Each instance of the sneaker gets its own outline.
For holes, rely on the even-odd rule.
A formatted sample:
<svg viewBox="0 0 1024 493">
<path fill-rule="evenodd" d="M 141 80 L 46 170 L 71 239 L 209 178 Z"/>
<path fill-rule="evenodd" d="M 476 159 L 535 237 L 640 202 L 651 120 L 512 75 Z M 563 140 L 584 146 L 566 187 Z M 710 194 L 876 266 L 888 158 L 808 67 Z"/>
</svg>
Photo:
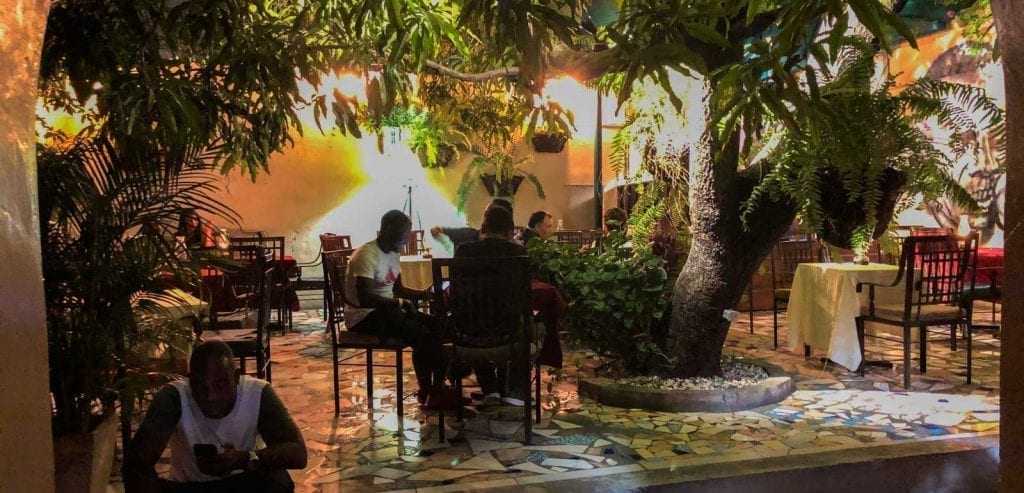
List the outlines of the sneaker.
<svg viewBox="0 0 1024 493">
<path fill-rule="evenodd" d="M 501 398 L 501 402 L 507 405 L 517 407 L 522 407 L 526 404 L 523 399 L 519 398 L 521 394 L 514 392 L 510 392 L 509 394 Z"/>
<path fill-rule="evenodd" d="M 490 393 L 483 396 L 480 406 L 498 406 L 501 402 L 501 397 L 499 393 Z"/>
</svg>

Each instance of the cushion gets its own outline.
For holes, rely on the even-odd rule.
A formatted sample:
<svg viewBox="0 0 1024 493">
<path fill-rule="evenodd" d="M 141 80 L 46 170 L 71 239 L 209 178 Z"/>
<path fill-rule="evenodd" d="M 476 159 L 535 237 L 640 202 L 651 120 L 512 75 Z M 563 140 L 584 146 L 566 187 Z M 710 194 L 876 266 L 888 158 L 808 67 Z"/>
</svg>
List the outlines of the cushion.
<svg viewBox="0 0 1024 493">
<path fill-rule="evenodd" d="M 791 289 L 785 288 L 779 288 L 774 290 L 774 299 L 784 301 L 788 301 L 791 293 Z"/>
<path fill-rule="evenodd" d="M 923 305 L 919 307 L 913 306 L 911 312 L 911 321 L 915 323 L 918 322 L 941 321 L 955 320 L 964 316 L 959 307 L 948 305 Z M 875 316 L 879 318 L 890 320 L 902 320 L 904 313 L 904 304 L 884 304 L 875 306 Z M 918 308 L 921 309 L 918 316 Z"/>
<path fill-rule="evenodd" d="M 456 357 L 459 361 L 471 364 L 483 364 L 493 362 L 503 362 L 509 360 L 509 358 L 518 356 L 520 349 L 511 344 L 501 346 L 486 348 L 467 347 L 448 345 L 445 346 L 446 351 L 450 357 Z M 530 352 L 531 358 L 536 357 L 540 346 L 536 343 L 530 343 Z"/>
<path fill-rule="evenodd" d="M 348 331 L 339 331 L 337 345 L 342 348 L 379 349 L 387 349 L 400 350 L 407 346 L 401 339 L 394 337 L 390 337 L 382 343 L 379 336 L 374 334 L 364 334 Z"/>
</svg>

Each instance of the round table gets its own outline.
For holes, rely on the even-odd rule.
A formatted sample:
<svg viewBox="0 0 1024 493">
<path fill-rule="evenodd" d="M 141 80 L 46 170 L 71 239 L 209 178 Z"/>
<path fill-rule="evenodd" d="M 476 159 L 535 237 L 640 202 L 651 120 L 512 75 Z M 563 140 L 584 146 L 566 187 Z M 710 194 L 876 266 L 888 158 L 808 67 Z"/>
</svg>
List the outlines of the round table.
<svg viewBox="0 0 1024 493">
<path fill-rule="evenodd" d="M 401 277 L 403 286 L 413 289 L 423 290 L 432 285 L 432 259 L 423 257 L 419 255 L 407 255 L 400 258 Z"/>
</svg>

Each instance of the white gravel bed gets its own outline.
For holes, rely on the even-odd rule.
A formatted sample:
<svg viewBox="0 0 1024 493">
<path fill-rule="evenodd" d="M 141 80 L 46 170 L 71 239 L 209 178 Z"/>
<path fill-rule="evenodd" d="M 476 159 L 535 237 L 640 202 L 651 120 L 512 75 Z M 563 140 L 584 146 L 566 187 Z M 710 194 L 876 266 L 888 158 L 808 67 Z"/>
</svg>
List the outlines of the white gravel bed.
<svg viewBox="0 0 1024 493">
<path fill-rule="evenodd" d="M 642 376 L 622 378 L 616 381 L 620 384 L 663 390 L 715 390 L 744 387 L 756 384 L 768 378 L 768 373 L 760 366 L 730 360 L 722 362 L 723 377 L 664 378 L 657 376 Z"/>
</svg>

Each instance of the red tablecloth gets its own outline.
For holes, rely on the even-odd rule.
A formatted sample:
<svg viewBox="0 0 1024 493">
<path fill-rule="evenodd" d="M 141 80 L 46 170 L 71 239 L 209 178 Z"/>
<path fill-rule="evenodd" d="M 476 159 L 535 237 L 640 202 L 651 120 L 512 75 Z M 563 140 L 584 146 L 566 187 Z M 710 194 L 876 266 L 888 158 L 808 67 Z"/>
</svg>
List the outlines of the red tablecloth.
<svg viewBox="0 0 1024 493">
<path fill-rule="evenodd" d="M 1004 264 L 1004 248 L 978 248 L 976 269 L 978 275 L 975 276 L 975 283 L 981 285 L 999 286 L 999 277 Z"/>
</svg>

